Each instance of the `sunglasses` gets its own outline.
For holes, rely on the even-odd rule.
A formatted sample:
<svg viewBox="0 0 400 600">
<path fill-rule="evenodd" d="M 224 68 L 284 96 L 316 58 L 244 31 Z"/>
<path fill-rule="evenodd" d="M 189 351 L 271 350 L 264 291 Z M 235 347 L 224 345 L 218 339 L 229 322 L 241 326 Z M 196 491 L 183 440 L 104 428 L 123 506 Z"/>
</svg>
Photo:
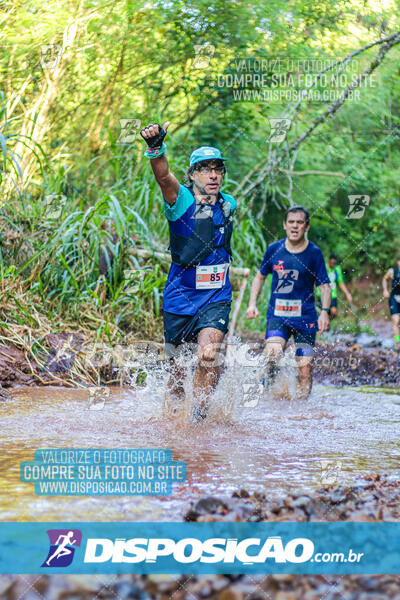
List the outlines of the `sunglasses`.
<svg viewBox="0 0 400 600">
<path fill-rule="evenodd" d="M 224 165 L 220 166 L 217 166 L 213 167 L 208 165 L 201 165 L 195 168 L 195 170 L 202 174 L 210 174 L 213 169 L 216 173 L 221 174 L 225 173 L 225 167 Z"/>
</svg>

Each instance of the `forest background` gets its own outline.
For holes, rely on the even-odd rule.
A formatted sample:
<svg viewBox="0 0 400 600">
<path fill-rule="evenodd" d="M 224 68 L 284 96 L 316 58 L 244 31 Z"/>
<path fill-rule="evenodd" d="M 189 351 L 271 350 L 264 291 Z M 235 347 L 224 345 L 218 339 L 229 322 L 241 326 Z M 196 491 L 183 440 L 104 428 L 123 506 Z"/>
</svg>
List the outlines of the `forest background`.
<svg viewBox="0 0 400 600">
<path fill-rule="evenodd" d="M 239 200 L 233 240 L 234 267 L 249 267 L 254 275 L 268 243 L 283 237 L 282 217 L 288 205 L 303 204 L 312 214 L 309 236 L 326 254 L 337 252 L 359 311 L 350 310 L 342 326 L 359 328 L 359 315 L 367 316 L 381 297 L 380 277 L 393 264 L 400 249 L 399 193 L 400 189 L 400 9 L 396 0 L 329 0 L 319 3 L 302 0 L 228 0 L 148 1 L 121 0 L 3 1 L 0 5 L 0 194 L 1 337 L 38 356 L 48 334 L 76 330 L 95 340 L 162 339 L 162 292 L 170 263 L 160 255 L 143 257 L 143 251 L 167 253 L 168 230 L 159 189 L 155 183 L 139 131 L 146 123 L 172 121 L 166 140 L 170 168 L 183 183 L 191 151 L 201 145 L 218 146 L 229 161 L 223 189 Z M 264 330 L 265 315 L 250 323 L 244 319 L 246 295 L 238 319 L 241 331 Z M 261 308 L 266 309 L 266 293 Z"/>
</svg>

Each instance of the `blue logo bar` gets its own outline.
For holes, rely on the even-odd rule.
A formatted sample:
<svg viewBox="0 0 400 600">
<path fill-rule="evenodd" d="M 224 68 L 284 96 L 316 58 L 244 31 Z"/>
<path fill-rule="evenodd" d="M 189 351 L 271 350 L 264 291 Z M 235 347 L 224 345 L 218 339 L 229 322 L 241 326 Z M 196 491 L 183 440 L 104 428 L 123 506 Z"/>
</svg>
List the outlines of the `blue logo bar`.
<svg viewBox="0 0 400 600">
<path fill-rule="evenodd" d="M 310 574 L 400 574 L 400 523 L 220 523 L 45 523 L 11 523 L 0 523 L 0 572 L 4 574 L 75 573 L 120 573 L 261 574 L 275 573 Z"/>
</svg>

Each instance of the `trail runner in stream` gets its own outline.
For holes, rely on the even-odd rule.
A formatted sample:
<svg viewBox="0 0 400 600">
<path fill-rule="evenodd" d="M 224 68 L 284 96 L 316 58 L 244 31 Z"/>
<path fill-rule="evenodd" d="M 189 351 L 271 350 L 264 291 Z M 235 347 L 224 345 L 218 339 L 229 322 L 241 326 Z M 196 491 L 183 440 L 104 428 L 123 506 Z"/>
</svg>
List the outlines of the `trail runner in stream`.
<svg viewBox="0 0 400 600">
<path fill-rule="evenodd" d="M 344 276 L 341 267 L 338 263 L 338 260 L 336 255 L 332 253 L 329 257 L 328 262 L 326 266 L 331 288 L 331 304 L 329 316 L 331 320 L 337 317 L 338 311 L 338 286 L 343 292 L 350 305 L 352 302 L 352 296 L 344 282 Z M 321 302 L 321 292 L 319 286 L 317 289 L 317 294 L 320 304 Z"/>
<path fill-rule="evenodd" d="M 249 304 L 246 314 L 247 319 L 256 318 L 259 314 L 256 304 L 268 273 L 272 273 L 271 294 L 267 312 L 266 343 L 264 353 L 267 358 L 267 372 L 261 379 L 268 387 L 272 383 L 275 377 L 280 359 L 289 339 L 293 335 L 296 352 L 297 374 L 297 397 L 304 399 L 309 396 L 312 386 L 312 364 L 317 330 L 321 333 L 329 329 L 329 314 L 331 295 L 330 283 L 322 251 L 305 237 L 310 225 L 308 211 L 299 205 L 288 209 L 284 219 L 283 226 L 286 232 L 286 237 L 269 245 L 265 253 L 260 269 L 254 279 L 251 287 Z M 322 300 L 322 309 L 318 318 L 315 306 L 314 286 L 320 287 Z"/>
<path fill-rule="evenodd" d="M 185 399 L 184 385 L 185 371 L 179 358 L 187 343 L 197 343 L 198 362 L 193 383 L 194 400 L 193 419 L 199 421 L 206 417 L 209 409 L 210 397 L 219 380 L 220 366 L 217 359 L 222 342 L 228 329 L 232 292 L 229 276 L 229 266 L 231 255 L 232 218 L 237 202 L 229 195 L 221 192 L 226 160 L 217 148 L 205 146 L 198 148 L 191 153 L 187 175 L 189 185 L 182 185 L 170 171 L 163 141 L 170 123 L 166 122 L 162 128 L 157 124 L 150 124 L 140 132 L 148 147 L 144 155 L 149 158 L 154 175 L 161 189 L 164 200 L 164 212 L 169 224 L 170 249 L 172 261 L 163 295 L 163 313 L 166 354 L 170 359 L 170 373 L 164 406 L 167 413 L 179 416 L 184 415 Z"/>
<path fill-rule="evenodd" d="M 392 268 L 389 268 L 383 278 L 382 283 L 384 299 L 385 298 L 389 299 L 389 308 L 392 320 L 394 340 L 394 350 L 400 354 L 400 254 L 397 258 L 397 265 Z M 392 280 L 391 290 L 389 293 L 387 286 L 388 279 Z"/>
</svg>

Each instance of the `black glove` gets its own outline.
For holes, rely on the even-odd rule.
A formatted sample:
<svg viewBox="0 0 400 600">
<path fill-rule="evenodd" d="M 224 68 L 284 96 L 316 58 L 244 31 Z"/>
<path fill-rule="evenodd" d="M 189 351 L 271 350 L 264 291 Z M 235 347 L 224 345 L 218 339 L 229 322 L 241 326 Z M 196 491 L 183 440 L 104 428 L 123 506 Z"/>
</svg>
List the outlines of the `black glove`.
<svg viewBox="0 0 400 600">
<path fill-rule="evenodd" d="M 159 133 L 156 135 L 146 139 L 145 140 L 149 148 L 154 148 L 161 147 L 162 144 L 164 139 L 167 134 L 167 133 L 159 124 L 155 124 L 159 126 Z"/>
</svg>

